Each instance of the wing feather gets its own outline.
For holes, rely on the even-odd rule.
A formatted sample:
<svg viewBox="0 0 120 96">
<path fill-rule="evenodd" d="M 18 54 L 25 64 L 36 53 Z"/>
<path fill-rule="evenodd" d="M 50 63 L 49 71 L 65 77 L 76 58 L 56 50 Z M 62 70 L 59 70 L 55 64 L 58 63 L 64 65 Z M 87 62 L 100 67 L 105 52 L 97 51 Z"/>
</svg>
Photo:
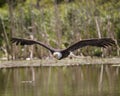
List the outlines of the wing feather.
<svg viewBox="0 0 120 96">
<path fill-rule="evenodd" d="M 41 42 L 35 41 L 36 40 L 25 39 L 17 38 L 13 38 L 12 37 L 11 42 L 16 44 L 17 45 L 29 45 L 38 44 L 42 46 L 47 49 L 53 53 L 55 50 L 47 45 Z"/>
<path fill-rule="evenodd" d="M 102 38 L 100 39 L 92 39 L 82 40 L 70 46 L 66 49 L 64 50 L 69 51 L 73 51 L 80 48 L 87 46 L 90 46 L 103 47 L 105 48 L 109 46 L 115 45 L 115 41 L 111 38 Z"/>
</svg>

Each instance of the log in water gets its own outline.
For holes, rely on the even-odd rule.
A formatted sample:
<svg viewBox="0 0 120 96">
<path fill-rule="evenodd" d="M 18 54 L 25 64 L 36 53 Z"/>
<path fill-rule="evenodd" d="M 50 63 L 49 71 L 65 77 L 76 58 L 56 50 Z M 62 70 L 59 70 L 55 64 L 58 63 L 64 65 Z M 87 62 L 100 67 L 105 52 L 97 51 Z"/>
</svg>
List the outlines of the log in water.
<svg viewBox="0 0 120 96">
<path fill-rule="evenodd" d="M 117 66 L 115 65 L 119 66 L 120 62 L 120 58 L 119 57 L 115 58 L 117 57 L 113 58 L 95 58 L 85 57 L 83 58 L 79 58 L 69 59 L 57 60 L 53 59 L 39 60 L 21 60 L 17 61 L 19 60 L 7 61 L 0 61 L 0 68 L 9 68 L 24 67 L 32 67 L 30 66 L 37 67 L 41 67 L 41 66 L 45 67 L 64 66 L 76 66 L 83 65 L 87 64 L 85 65 L 96 64 L 111 64 Z"/>
</svg>

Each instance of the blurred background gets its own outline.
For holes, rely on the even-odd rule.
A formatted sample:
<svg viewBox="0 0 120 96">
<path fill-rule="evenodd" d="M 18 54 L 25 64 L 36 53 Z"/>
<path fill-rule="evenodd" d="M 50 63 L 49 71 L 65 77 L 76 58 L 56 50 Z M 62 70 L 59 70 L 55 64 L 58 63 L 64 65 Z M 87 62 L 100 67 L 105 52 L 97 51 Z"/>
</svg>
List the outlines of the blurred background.
<svg viewBox="0 0 120 96">
<path fill-rule="evenodd" d="M 29 57 L 34 58 L 43 58 L 50 57 L 50 53 L 48 51 L 41 47 L 36 45 L 31 47 L 25 46 L 23 47 L 19 46 L 19 47 L 11 44 L 10 39 L 12 37 L 16 37 L 32 39 L 41 41 L 55 48 L 65 48 L 71 44 L 75 42 L 83 39 L 96 38 L 106 37 L 110 37 L 116 40 L 120 40 L 120 11 L 120 1 L 118 0 L 0 0 L 0 58 L 7 59 L 25 59 Z M 104 50 L 104 56 L 119 56 L 119 48 L 115 48 L 115 47 L 102 50 L 100 48 L 86 47 L 75 52 L 76 55 L 85 56 L 102 56 Z"/>
</svg>

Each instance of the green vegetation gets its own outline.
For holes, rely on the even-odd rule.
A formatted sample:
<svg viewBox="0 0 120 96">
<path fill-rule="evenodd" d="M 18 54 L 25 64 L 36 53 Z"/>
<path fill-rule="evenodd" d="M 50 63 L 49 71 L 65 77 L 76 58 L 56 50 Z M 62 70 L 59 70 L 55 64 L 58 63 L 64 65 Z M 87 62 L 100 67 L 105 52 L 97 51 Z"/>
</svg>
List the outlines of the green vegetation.
<svg viewBox="0 0 120 96">
<path fill-rule="evenodd" d="M 6 56 L 16 58 L 22 57 L 23 58 L 29 57 L 30 53 L 31 54 L 35 57 L 43 58 L 49 55 L 48 51 L 41 47 L 35 46 L 33 52 L 30 50 L 33 48 L 24 47 L 16 47 L 11 44 L 9 39 L 12 37 L 16 37 L 27 38 L 36 39 L 41 41 L 56 48 L 64 48 L 68 46 L 68 45 L 81 39 L 94 38 L 109 37 L 114 38 L 119 41 L 120 37 L 120 21 L 119 23 L 120 15 L 120 1 L 118 0 L 64 0 L 10 0 L 4 1 L 6 0 L 1 0 L 0 3 L 0 49 L 4 52 L 0 52 L 1 56 Z M 81 49 L 81 50 L 83 54 L 88 55 L 101 55 L 101 52 L 99 48 L 96 51 L 94 47 L 88 48 L 86 47 L 85 49 Z M 119 51 L 116 51 L 116 48 L 109 48 L 105 54 L 106 55 L 107 53 L 107 56 L 112 55 L 118 55 Z M 75 53 L 80 54 L 82 54 L 79 50 Z M 24 48 L 24 50 L 20 50 L 23 49 Z"/>
</svg>

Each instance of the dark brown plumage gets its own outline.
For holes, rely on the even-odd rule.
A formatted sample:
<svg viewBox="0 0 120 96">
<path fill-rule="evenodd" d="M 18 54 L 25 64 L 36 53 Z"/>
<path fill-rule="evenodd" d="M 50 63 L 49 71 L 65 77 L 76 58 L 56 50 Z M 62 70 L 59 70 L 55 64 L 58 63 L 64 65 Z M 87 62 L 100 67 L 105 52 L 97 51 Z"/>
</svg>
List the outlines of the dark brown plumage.
<svg viewBox="0 0 120 96">
<path fill-rule="evenodd" d="M 101 47 L 105 48 L 109 46 L 115 45 L 115 41 L 111 38 L 107 38 L 95 39 L 90 39 L 78 41 L 78 42 L 72 45 L 65 49 L 61 50 L 55 49 L 51 47 L 50 47 L 47 45 L 41 42 L 33 40 L 27 39 L 16 38 L 12 38 L 11 40 L 13 44 L 14 43 L 17 45 L 27 45 L 38 44 L 44 47 L 50 51 L 53 55 L 55 57 L 60 60 L 61 59 L 65 58 L 66 57 L 70 54 L 70 52 L 86 46 L 92 46 Z"/>
</svg>

